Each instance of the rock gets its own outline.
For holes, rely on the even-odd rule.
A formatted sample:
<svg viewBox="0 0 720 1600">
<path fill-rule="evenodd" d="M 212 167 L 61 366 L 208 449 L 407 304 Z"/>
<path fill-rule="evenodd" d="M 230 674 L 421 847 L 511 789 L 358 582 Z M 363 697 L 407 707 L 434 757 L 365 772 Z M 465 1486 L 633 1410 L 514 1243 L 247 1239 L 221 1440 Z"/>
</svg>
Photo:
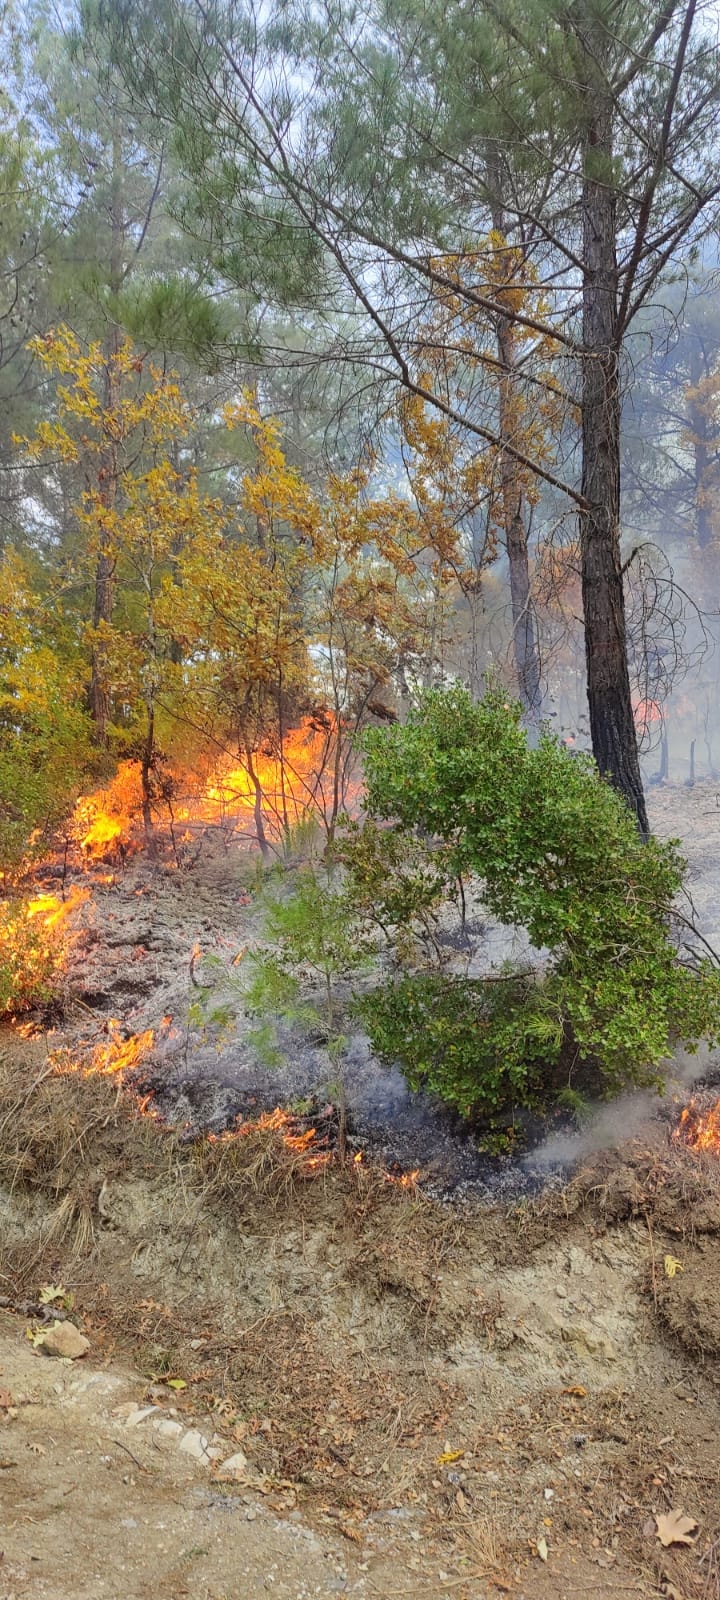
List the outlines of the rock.
<svg viewBox="0 0 720 1600">
<path fill-rule="evenodd" d="M 157 1408 L 153 1405 L 133 1410 L 126 1418 L 125 1425 L 126 1428 L 132 1428 L 138 1426 L 149 1417 L 156 1413 Z"/>
<path fill-rule="evenodd" d="M 612 1340 L 607 1335 L 593 1330 L 581 1324 L 564 1324 L 561 1328 L 561 1337 L 564 1342 L 576 1345 L 589 1353 L 607 1361 L 613 1361 L 617 1359 L 618 1352 Z"/>
<path fill-rule="evenodd" d="M 37 1346 L 45 1355 L 74 1360 L 82 1358 L 90 1348 L 90 1340 L 71 1322 L 55 1322 L 37 1341 Z"/>
<path fill-rule="evenodd" d="M 222 1462 L 221 1470 L 224 1472 L 236 1473 L 241 1474 L 246 1472 L 248 1467 L 248 1459 L 242 1451 L 238 1451 Z"/>
<path fill-rule="evenodd" d="M 181 1438 L 179 1449 L 193 1458 L 206 1464 L 210 1464 L 210 1458 L 208 1454 L 208 1439 L 197 1430 L 190 1430 Z"/>
<path fill-rule="evenodd" d="M 183 1434 L 183 1428 L 181 1424 L 171 1419 L 162 1418 L 155 1421 L 153 1425 L 154 1431 L 163 1437 L 172 1438 L 177 1438 Z"/>
</svg>

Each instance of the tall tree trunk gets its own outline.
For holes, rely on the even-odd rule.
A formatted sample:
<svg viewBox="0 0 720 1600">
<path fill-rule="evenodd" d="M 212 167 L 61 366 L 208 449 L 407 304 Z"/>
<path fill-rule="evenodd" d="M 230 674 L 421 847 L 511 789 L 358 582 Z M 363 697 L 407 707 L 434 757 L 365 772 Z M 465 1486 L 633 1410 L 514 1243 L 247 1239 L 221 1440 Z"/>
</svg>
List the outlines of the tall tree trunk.
<svg viewBox="0 0 720 1600">
<path fill-rule="evenodd" d="M 100 496 L 104 508 L 111 513 L 116 504 L 119 484 L 119 465 L 118 444 L 113 421 L 119 410 L 120 386 L 117 358 L 121 343 L 121 331 L 116 318 L 115 300 L 122 286 L 125 223 L 123 201 L 123 161 L 120 122 L 116 113 L 113 128 L 113 142 L 111 188 L 111 247 L 109 281 L 111 300 L 110 312 L 111 320 L 105 347 L 106 373 L 104 404 L 109 421 L 100 472 Z M 96 560 L 93 619 L 94 636 L 91 654 L 91 678 L 89 699 L 96 743 L 107 745 L 110 703 L 107 679 L 106 651 L 102 631 L 111 626 L 114 600 L 115 558 L 107 540 L 102 538 Z"/>
<path fill-rule="evenodd" d="M 618 329 L 617 325 L 618 283 L 616 252 L 616 200 L 612 182 L 613 126 L 611 98 L 602 77 L 603 42 L 591 32 L 585 43 L 591 79 L 587 87 L 587 119 L 584 154 L 583 211 L 583 343 L 585 353 L 582 370 L 582 492 L 588 507 L 580 512 L 581 565 L 588 694 L 592 748 L 599 768 L 623 795 L 636 816 L 641 835 L 649 833 L 642 783 L 628 669 L 626 627 L 620 547 L 620 406 Z"/>
<path fill-rule="evenodd" d="M 705 549 L 711 544 L 713 537 L 713 525 L 708 490 L 710 459 L 708 436 L 708 419 L 700 403 L 691 398 L 688 408 L 689 431 L 691 435 L 694 459 L 695 499 L 695 521 L 697 541 L 700 548 Z M 707 374 L 698 340 L 694 340 L 691 349 L 690 366 L 691 386 L 694 391 Z"/>
<path fill-rule="evenodd" d="M 535 613 L 532 605 L 527 527 L 527 509 L 517 460 L 506 451 L 501 457 L 501 485 L 505 542 L 508 556 L 513 634 L 513 651 L 519 694 L 529 724 L 539 723 L 542 706 L 540 654 Z M 512 321 L 508 317 L 498 316 L 496 331 L 497 356 L 501 367 L 498 397 L 498 429 L 501 440 L 511 442 L 516 431 L 517 404 L 516 343 Z M 506 221 L 502 198 L 502 183 L 499 153 L 496 146 L 491 145 L 488 152 L 487 169 L 492 195 L 491 213 L 494 232 L 504 239 Z M 509 284 L 514 280 L 512 257 L 508 254 L 506 275 Z"/>
</svg>

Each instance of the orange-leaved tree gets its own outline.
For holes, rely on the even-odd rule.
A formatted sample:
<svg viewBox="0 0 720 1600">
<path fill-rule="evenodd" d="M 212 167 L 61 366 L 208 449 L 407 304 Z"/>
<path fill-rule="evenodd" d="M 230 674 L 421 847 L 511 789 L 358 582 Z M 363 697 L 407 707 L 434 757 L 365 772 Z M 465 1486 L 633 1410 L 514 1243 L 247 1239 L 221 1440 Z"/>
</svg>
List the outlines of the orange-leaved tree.
<svg viewBox="0 0 720 1600">
<path fill-rule="evenodd" d="M 128 541 L 133 543 L 132 525 L 139 486 L 149 471 L 167 466 L 169 457 L 192 423 L 175 376 L 146 361 L 127 338 L 108 354 L 98 340 L 85 348 L 70 329 L 64 326 L 31 341 L 30 348 L 48 375 L 56 380 L 54 416 L 41 422 L 32 437 L 15 439 L 29 461 L 44 465 L 50 475 L 63 478 L 71 499 L 77 539 L 76 554 L 77 573 L 89 593 L 83 634 L 90 661 L 89 705 L 98 744 L 107 745 L 116 702 L 112 673 L 115 639 L 113 626 L 119 571 Z"/>
</svg>

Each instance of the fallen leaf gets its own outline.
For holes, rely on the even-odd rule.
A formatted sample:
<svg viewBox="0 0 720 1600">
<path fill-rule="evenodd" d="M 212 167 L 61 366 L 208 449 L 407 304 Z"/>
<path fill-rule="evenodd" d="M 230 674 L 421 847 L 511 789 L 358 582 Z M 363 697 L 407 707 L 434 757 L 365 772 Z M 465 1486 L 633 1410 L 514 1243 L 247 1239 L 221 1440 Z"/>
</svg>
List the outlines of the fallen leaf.
<svg viewBox="0 0 720 1600">
<path fill-rule="evenodd" d="M 692 1545 L 697 1535 L 698 1525 L 695 1519 L 686 1515 L 680 1511 L 674 1509 L 669 1512 L 655 1516 L 657 1536 L 663 1546 L 668 1547 L 674 1544 Z"/>
<path fill-rule="evenodd" d="M 538 1539 L 536 1547 L 538 1557 L 545 1563 L 548 1559 L 548 1546 L 544 1536 Z"/>
<path fill-rule="evenodd" d="M 188 1387 L 186 1380 L 179 1378 L 171 1378 L 166 1380 L 167 1387 L 180 1392 Z"/>
<path fill-rule="evenodd" d="M 587 1390 L 585 1386 L 581 1384 L 575 1384 L 562 1389 L 561 1393 L 565 1395 L 583 1398 L 587 1396 Z"/>
<path fill-rule="evenodd" d="M 67 1291 L 63 1285 L 46 1285 L 40 1289 L 38 1297 L 39 1303 L 47 1305 L 57 1301 L 61 1301 L 65 1299 Z"/>
<path fill-rule="evenodd" d="M 13 1403 L 10 1391 L 6 1389 L 0 1389 L 0 1409 L 7 1409 L 11 1407 Z"/>
<path fill-rule="evenodd" d="M 465 1452 L 462 1448 L 455 1451 L 447 1450 L 436 1459 L 436 1465 L 441 1466 L 453 1463 L 461 1459 Z"/>
<path fill-rule="evenodd" d="M 666 1276 L 671 1279 L 684 1270 L 683 1263 L 677 1258 L 670 1254 L 666 1254 L 664 1258 L 664 1268 Z"/>
</svg>

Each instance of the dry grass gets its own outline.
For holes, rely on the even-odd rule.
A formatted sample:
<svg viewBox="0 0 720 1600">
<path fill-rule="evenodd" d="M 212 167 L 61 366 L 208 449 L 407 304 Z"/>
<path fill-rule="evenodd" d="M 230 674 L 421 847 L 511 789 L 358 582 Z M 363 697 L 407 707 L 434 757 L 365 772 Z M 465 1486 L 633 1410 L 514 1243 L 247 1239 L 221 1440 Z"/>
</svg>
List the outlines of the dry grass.
<svg viewBox="0 0 720 1600">
<path fill-rule="evenodd" d="M 720 1233 L 720 1159 L 694 1150 L 659 1125 L 654 1142 L 633 1140 L 616 1149 L 603 1151 L 589 1158 L 561 1191 L 546 1191 L 514 1213 L 519 1240 L 529 1249 L 535 1248 L 545 1234 L 556 1232 L 564 1223 L 570 1225 L 583 1213 L 591 1214 L 607 1226 L 641 1218 L 652 1227 L 691 1241 L 698 1235 Z"/>
</svg>

